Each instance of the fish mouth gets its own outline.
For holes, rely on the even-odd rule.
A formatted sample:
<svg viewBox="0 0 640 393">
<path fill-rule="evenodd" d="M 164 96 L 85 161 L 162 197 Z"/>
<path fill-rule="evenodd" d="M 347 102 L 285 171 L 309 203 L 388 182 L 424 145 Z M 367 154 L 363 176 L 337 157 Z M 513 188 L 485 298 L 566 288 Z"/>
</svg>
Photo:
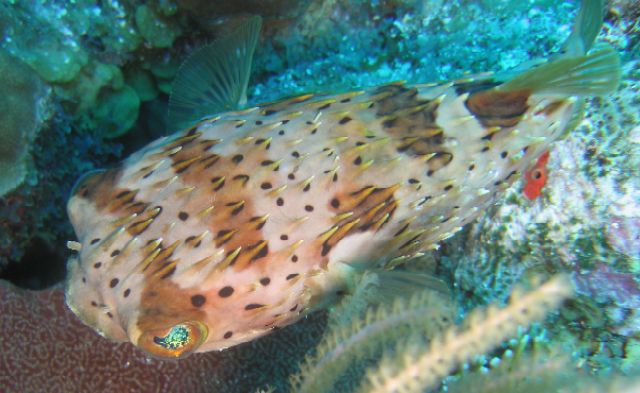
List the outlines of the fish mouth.
<svg viewBox="0 0 640 393">
<path fill-rule="evenodd" d="M 163 328 L 146 331 L 142 333 L 137 342 L 137 346 L 153 356 L 165 359 L 178 359 L 186 357 L 194 352 L 206 341 L 208 334 L 208 329 L 206 325 L 198 321 L 186 321 L 174 325 L 167 328 Z"/>
</svg>

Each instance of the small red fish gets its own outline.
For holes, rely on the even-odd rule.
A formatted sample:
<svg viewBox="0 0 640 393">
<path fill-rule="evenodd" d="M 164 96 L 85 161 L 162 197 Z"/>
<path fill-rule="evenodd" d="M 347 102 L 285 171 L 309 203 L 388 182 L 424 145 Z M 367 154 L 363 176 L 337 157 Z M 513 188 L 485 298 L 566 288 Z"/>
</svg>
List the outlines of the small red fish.
<svg viewBox="0 0 640 393">
<path fill-rule="evenodd" d="M 541 194 L 542 189 L 546 183 L 547 179 L 547 170 L 546 166 L 549 158 L 549 151 L 545 151 L 538 159 L 535 165 L 525 173 L 525 180 L 526 182 L 523 191 L 524 195 L 531 200 L 538 198 Z"/>
</svg>

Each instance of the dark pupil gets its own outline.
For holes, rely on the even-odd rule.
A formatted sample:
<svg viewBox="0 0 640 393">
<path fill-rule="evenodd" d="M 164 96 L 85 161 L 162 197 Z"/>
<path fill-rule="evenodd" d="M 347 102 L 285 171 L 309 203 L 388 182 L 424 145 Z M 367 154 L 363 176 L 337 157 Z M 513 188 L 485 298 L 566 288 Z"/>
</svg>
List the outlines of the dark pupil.
<svg viewBox="0 0 640 393">
<path fill-rule="evenodd" d="M 188 344 L 189 340 L 189 332 L 188 328 L 182 325 L 178 325 L 173 327 L 169 333 L 165 337 L 160 337 L 154 336 L 153 342 L 159 345 L 166 349 L 173 350 L 180 348 Z"/>
<path fill-rule="evenodd" d="M 541 171 L 537 170 L 533 172 L 533 179 L 538 180 L 542 177 L 542 175 Z"/>
</svg>

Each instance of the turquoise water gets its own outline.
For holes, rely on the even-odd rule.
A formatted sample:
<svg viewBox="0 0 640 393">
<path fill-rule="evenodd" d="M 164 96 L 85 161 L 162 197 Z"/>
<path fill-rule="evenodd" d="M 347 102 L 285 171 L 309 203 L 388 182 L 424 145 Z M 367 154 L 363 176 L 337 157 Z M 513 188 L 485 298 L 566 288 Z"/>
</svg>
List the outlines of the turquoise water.
<svg viewBox="0 0 640 393">
<path fill-rule="evenodd" d="M 411 369 L 392 353 L 425 354 L 438 330 L 463 321 L 476 309 L 491 303 L 503 305 L 517 283 L 534 291 L 536 278 L 544 282 L 560 272 L 569 277 L 576 291 L 562 306 L 547 307 L 532 327 L 525 326 L 476 355 L 454 363 L 428 391 L 544 391 L 569 386 L 571 391 L 585 391 L 590 384 L 604 391 L 640 391 L 633 383 L 640 354 L 640 289 L 637 282 L 640 269 L 640 133 L 639 6 L 631 0 L 608 3 L 604 25 L 597 42 L 612 45 L 622 58 L 622 82 L 615 94 L 587 100 L 584 121 L 551 151 L 542 197 L 530 201 L 522 195 L 523 182 L 515 183 L 496 207 L 410 267 L 433 272 L 451 288 L 450 300 L 407 300 L 395 309 L 384 306 L 373 321 L 355 323 L 367 312 L 367 280 L 340 306 L 313 315 L 268 337 L 230 349 L 168 363 L 150 359 L 127 344 L 112 344 L 84 326 L 62 305 L 62 285 L 70 252 L 64 245 L 75 237 L 64 207 L 76 179 L 88 171 L 111 166 L 153 139 L 168 134 L 165 120 L 172 83 L 181 63 L 196 48 L 226 34 L 249 15 L 261 15 L 265 23 L 256 51 L 248 93 L 249 105 L 309 92 L 337 92 L 401 80 L 416 82 L 444 81 L 483 71 L 501 72 L 558 51 L 570 33 L 580 5 L 575 1 L 427 1 L 287 0 L 245 1 L 158 0 L 154 1 L 5 1 L 0 4 L 0 83 L 5 94 L 0 99 L 0 271 L 2 282 L 0 385 L 11 391 L 88 391 L 251 392 L 271 386 L 277 391 L 304 391 L 314 381 L 321 381 L 317 391 L 357 391 L 367 371 L 376 378 L 380 356 L 389 357 L 388 373 Z M 348 352 L 362 355 L 355 360 L 337 353 L 338 344 L 322 341 L 341 331 L 339 342 L 353 343 Z M 444 303 L 452 321 L 440 325 L 434 321 Z M 305 370 L 301 384 L 289 381 L 301 368 Z M 367 351 L 361 348 L 354 336 L 371 345 Z M 322 354 L 304 363 L 304 355 Z M 604 381 L 614 375 L 616 386 Z M 423 368 L 421 374 L 440 374 Z M 401 315 L 398 310 L 417 310 Z"/>
</svg>

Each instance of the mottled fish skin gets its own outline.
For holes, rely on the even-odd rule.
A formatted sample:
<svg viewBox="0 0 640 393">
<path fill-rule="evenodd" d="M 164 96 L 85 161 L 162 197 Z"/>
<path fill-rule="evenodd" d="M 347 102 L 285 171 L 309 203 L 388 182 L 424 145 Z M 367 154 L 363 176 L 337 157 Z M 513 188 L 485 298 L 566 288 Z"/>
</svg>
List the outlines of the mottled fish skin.
<svg viewBox="0 0 640 393">
<path fill-rule="evenodd" d="M 564 131 L 574 110 L 575 99 L 560 96 L 496 91 L 488 78 L 470 79 L 445 84 L 409 86 L 397 83 L 361 91 L 329 96 L 304 96 L 207 119 L 192 128 L 154 142 L 125 160 L 120 166 L 85 178 L 76 188 L 67 208 L 82 247 L 69 264 L 68 304 L 83 321 L 111 339 L 132 342 L 155 356 L 175 357 L 229 347 L 258 337 L 277 327 L 296 322 L 304 313 L 317 307 L 344 287 L 350 264 L 404 258 L 436 247 L 492 204 L 498 192 L 507 187 Z M 160 342 L 170 335 L 187 331 L 188 345 L 178 339 L 177 349 Z"/>
</svg>

